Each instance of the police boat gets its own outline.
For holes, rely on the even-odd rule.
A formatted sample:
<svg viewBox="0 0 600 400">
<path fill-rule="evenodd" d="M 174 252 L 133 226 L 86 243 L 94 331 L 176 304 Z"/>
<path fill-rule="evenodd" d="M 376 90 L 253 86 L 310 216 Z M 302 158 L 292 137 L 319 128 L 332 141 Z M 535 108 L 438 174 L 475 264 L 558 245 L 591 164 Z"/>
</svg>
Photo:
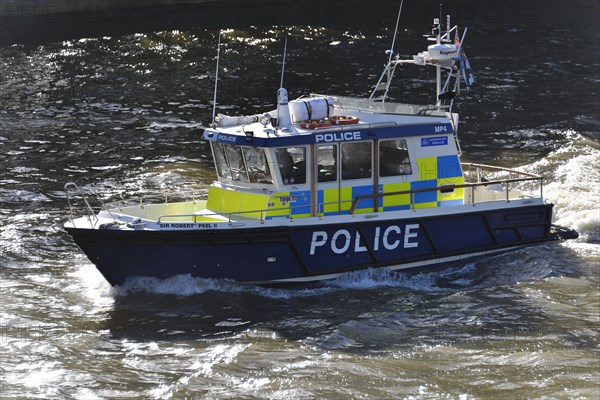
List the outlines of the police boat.
<svg viewBox="0 0 600 400">
<path fill-rule="evenodd" d="M 71 216 L 63 227 L 111 285 L 122 284 L 127 278 L 142 276 L 163 278 L 180 274 L 258 284 L 284 284 L 332 279 L 348 272 L 366 268 L 421 269 L 544 242 L 578 237 L 576 231 L 552 225 L 552 205 L 543 199 L 543 177 L 518 170 L 461 161 L 457 133 L 459 116 L 452 109 L 463 80 L 468 87 L 475 81 L 462 46 L 466 31 L 460 37 L 457 26 L 451 28 L 449 16 L 444 31 L 439 19 L 435 19 L 431 34 L 425 35 L 432 44 L 411 59 L 402 59 L 391 50 L 382 75 L 368 99 L 315 94 L 288 101 L 288 93 L 282 86 L 277 93 L 277 109 L 263 114 L 240 116 L 213 115 L 213 122 L 202 134 L 211 147 L 217 178 L 209 187 L 207 199 L 193 197 L 180 201 L 172 194 L 163 194 L 164 202 L 149 197 L 101 205 L 99 212 L 92 208 L 91 194 L 72 183 L 65 185 Z M 401 104 L 385 101 L 397 66 L 410 65 L 436 68 L 436 95 L 434 105 Z M 85 206 L 87 215 L 74 217 L 75 204 Z"/>
</svg>

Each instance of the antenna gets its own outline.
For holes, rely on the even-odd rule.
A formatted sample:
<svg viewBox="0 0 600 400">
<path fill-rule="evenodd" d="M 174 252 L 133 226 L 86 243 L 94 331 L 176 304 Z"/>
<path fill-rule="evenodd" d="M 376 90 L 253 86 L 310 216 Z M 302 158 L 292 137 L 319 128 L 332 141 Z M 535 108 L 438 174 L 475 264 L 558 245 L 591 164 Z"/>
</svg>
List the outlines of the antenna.
<svg viewBox="0 0 600 400">
<path fill-rule="evenodd" d="M 287 40 L 288 38 L 286 34 L 284 45 L 283 61 L 282 66 L 281 77 L 280 84 L 280 88 L 284 87 L 283 86 L 283 84 L 285 65 L 287 48 Z"/>
<path fill-rule="evenodd" d="M 277 128 L 282 128 L 283 131 L 287 130 L 291 124 L 290 114 L 288 106 L 288 95 L 287 90 L 283 87 L 283 83 L 285 68 L 285 63 L 287 51 L 287 37 L 286 35 L 285 40 L 283 58 L 281 74 L 280 87 L 277 92 Z"/>
<path fill-rule="evenodd" d="M 387 49 L 385 53 L 389 55 L 387 63 L 378 81 L 370 95 L 368 99 L 374 99 L 375 93 L 379 91 L 384 91 L 384 93 L 379 97 L 375 99 L 384 102 L 390 87 L 394 72 L 397 65 L 396 63 L 391 63 L 394 56 L 394 48 L 398 30 L 403 4 L 403 0 L 401 0 L 391 47 L 388 51 Z M 386 81 L 384 83 L 383 81 L 385 77 Z"/>
<path fill-rule="evenodd" d="M 217 59 L 216 66 L 215 79 L 215 83 L 213 101 L 212 123 L 214 124 L 215 120 L 216 112 L 216 105 L 218 82 L 219 65 L 220 55 L 221 34 L 221 30 L 219 30 L 218 42 L 217 49 Z"/>
<path fill-rule="evenodd" d="M 442 6 L 440 3 L 440 18 L 434 18 L 434 25 L 435 25 L 434 29 L 436 36 L 436 44 L 439 45 L 441 44 L 441 18 Z M 438 63 L 436 66 L 436 102 L 438 101 L 441 93 L 441 67 Z"/>
<path fill-rule="evenodd" d="M 401 0 L 401 3 L 399 9 L 397 20 L 396 22 L 394 34 L 391 47 L 391 51 L 389 55 L 388 63 L 391 62 L 394 50 L 395 41 L 397 36 L 397 35 L 401 13 L 403 5 L 403 0 Z"/>
</svg>

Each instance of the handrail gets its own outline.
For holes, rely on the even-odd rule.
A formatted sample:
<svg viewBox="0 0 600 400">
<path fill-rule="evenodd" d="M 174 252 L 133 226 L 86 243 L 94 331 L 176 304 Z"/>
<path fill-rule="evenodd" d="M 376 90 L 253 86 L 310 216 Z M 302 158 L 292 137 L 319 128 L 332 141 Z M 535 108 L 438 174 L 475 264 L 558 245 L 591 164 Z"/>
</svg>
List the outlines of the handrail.
<svg viewBox="0 0 600 400">
<path fill-rule="evenodd" d="M 95 191 L 93 187 L 90 187 L 90 189 L 98 202 L 100 202 L 102 209 L 106 210 L 106 212 L 110 215 L 113 220 L 116 220 L 115 216 L 114 216 L 110 210 L 101 198 L 99 194 Z M 96 219 L 98 219 L 97 216 Z"/>
<path fill-rule="evenodd" d="M 343 203 L 351 203 L 349 214 L 354 215 L 360 201 L 366 199 L 378 199 L 388 196 L 411 195 L 410 207 L 414 210 L 414 194 L 434 191 L 449 192 L 463 188 L 472 188 L 472 201 L 475 205 L 474 188 L 497 184 L 506 184 L 506 202 L 510 201 L 510 191 L 509 184 L 517 182 L 540 181 L 540 197 L 542 197 L 543 189 L 543 178 L 538 175 L 507 168 L 475 163 L 461 163 L 462 168 L 477 168 L 477 183 L 447 184 L 436 187 L 384 193 L 360 195 L 351 200 L 345 200 L 334 202 L 306 204 L 286 207 L 217 213 L 213 212 L 201 214 L 164 214 L 159 216 L 157 222 L 161 222 L 164 218 L 178 218 L 191 217 L 195 223 L 198 218 L 206 217 L 221 216 L 231 223 L 233 217 L 251 214 L 260 214 L 260 220 L 263 222 L 267 213 L 287 210 L 289 219 L 293 219 L 293 210 L 300 208 L 316 208 L 318 217 L 324 215 L 324 206 L 337 204 L 340 208 Z M 142 196 L 136 199 L 126 200 L 128 202 L 138 202 L 143 209 L 145 199 L 164 197 L 166 204 L 172 197 L 192 195 L 192 202 L 196 202 L 196 190 L 167 193 L 159 195 L 150 195 Z M 481 181 L 481 171 L 506 172 L 510 174 L 508 179 Z M 109 206 L 117 204 L 120 209 L 123 201 L 117 201 L 103 207 L 109 211 Z M 520 178 L 509 178 L 512 174 L 524 176 Z M 279 195 L 271 194 L 272 197 L 289 197 L 286 195 Z"/>
<path fill-rule="evenodd" d="M 395 115 L 419 115 L 424 111 L 428 111 L 431 113 L 439 111 L 436 105 L 428 105 L 404 103 L 388 102 L 381 103 L 373 99 L 368 99 L 345 96 L 333 96 L 315 93 L 311 93 L 309 97 L 325 97 L 332 98 L 337 108 L 343 110 L 351 110 L 369 112 L 373 112 L 374 110 Z M 404 112 L 390 112 L 385 109 L 395 109 L 402 108 L 407 110 Z M 440 112 L 439 116 L 443 116 Z M 423 109 L 429 107 L 429 109 Z"/>
<path fill-rule="evenodd" d="M 285 210 L 289 212 L 288 218 L 293 219 L 292 210 L 298 208 L 316 207 L 318 211 L 316 216 L 322 216 L 325 205 L 352 203 L 349 212 L 350 215 L 354 215 L 360 201 L 366 199 L 376 199 L 388 196 L 394 196 L 406 194 L 411 195 L 411 209 L 414 209 L 414 195 L 418 193 L 422 193 L 434 191 L 453 191 L 456 189 L 481 187 L 498 184 L 506 184 L 506 202 L 510 201 L 510 192 L 508 184 L 519 182 L 540 181 L 540 196 L 542 196 L 543 186 L 543 177 L 534 174 L 512 170 L 507 168 L 471 163 L 461 163 L 461 165 L 481 168 L 485 169 L 512 173 L 526 177 L 518 178 L 484 181 L 480 181 L 476 183 L 452 184 L 443 185 L 433 188 L 428 188 L 382 193 L 369 194 L 356 196 L 351 200 L 346 200 L 335 202 L 303 204 L 303 205 L 278 208 L 274 208 L 233 212 L 219 214 L 227 217 L 228 222 L 231 223 L 234 216 L 242 216 L 245 214 L 253 214 L 260 213 L 260 220 L 264 221 L 266 213 L 276 211 Z M 214 212 L 205 214 L 184 214 L 170 215 L 168 214 L 159 216 L 158 223 L 164 218 L 173 217 L 192 217 L 195 223 L 197 218 L 214 216 Z"/>
<path fill-rule="evenodd" d="M 365 199 L 376 199 L 388 196 L 394 196 L 406 194 L 412 194 L 436 191 L 454 191 L 455 189 L 466 188 L 472 188 L 497 184 L 507 184 L 517 182 L 533 181 L 536 180 L 542 181 L 542 176 L 535 176 L 533 177 L 490 181 L 475 183 L 468 183 L 457 185 L 453 184 L 449 184 L 436 187 L 392 192 L 384 193 L 378 193 L 363 195 L 361 195 L 354 197 L 350 213 L 353 214 L 360 200 Z M 414 196 L 411 196 L 411 209 L 414 205 Z M 509 189 L 507 185 L 506 192 L 508 202 L 509 200 Z"/>
<path fill-rule="evenodd" d="M 144 205 L 144 200 L 164 197 L 164 203 L 167 204 L 169 203 L 169 197 L 175 197 L 179 196 L 181 197 L 192 194 L 191 195 L 193 203 L 197 200 L 196 195 L 197 194 L 195 190 L 189 190 L 187 191 L 182 191 L 170 192 L 162 194 L 153 194 L 136 197 L 130 199 L 126 199 L 114 201 L 106 204 L 105 208 L 108 210 L 111 208 L 121 209 L 129 203 L 138 203 L 142 209 Z"/>
<path fill-rule="evenodd" d="M 418 193 L 422 193 L 434 191 L 451 191 L 462 188 L 472 188 L 481 187 L 498 184 L 508 184 L 517 182 L 538 181 L 542 182 L 542 176 L 533 176 L 529 177 L 489 181 L 477 183 L 469 183 L 457 185 L 453 184 L 444 185 L 433 188 L 427 188 L 393 192 L 362 195 L 357 196 L 350 200 L 346 200 L 335 202 L 305 204 L 300 206 L 296 206 L 251 210 L 234 212 L 222 213 L 186 214 L 164 214 L 159 216 L 157 222 L 161 223 L 164 218 L 178 218 L 191 217 L 196 224 L 198 218 L 207 217 L 213 217 L 217 214 L 226 218 L 228 223 L 232 222 L 234 216 L 242 216 L 245 214 L 260 214 L 259 221 L 264 221 L 267 213 L 272 212 L 286 210 L 290 219 L 293 219 L 292 210 L 298 208 L 305 208 L 316 207 L 318 211 L 316 216 L 323 216 L 325 205 L 340 205 L 344 203 L 352 203 L 350 209 L 348 210 L 350 215 L 354 215 L 360 201 L 366 199 L 376 199 L 388 196 L 394 196 L 406 194 L 411 194 L 411 209 L 414 208 L 414 195 Z M 510 201 L 509 194 L 510 196 L 509 188 L 507 185 L 506 192 L 507 197 L 506 201 Z"/>
<path fill-rule="evenodd" d="M 342 132 L 350 130 L 356 130 L 358 125 L 362 129 L 385 128 L 398 126 L 398 122 L 391 121 L 389 122 L 381 122 L 365 123 L 359 122 L 358 124 L 350 125 L 332 125 L 331 127 L 327 127 L 319 128 L 319 133 L 329 133 Z"/>
<path fill-rule="evenodd" d="M 85 204 L 89 212 L 87 216 L 90 226 L 94 227 L 99 220 L 88 201 L 87 198 L 83 192 L 78 186 L 75 182 L 68 182 L 64 185 L 65 195 L 68 203 L 70 215 L 71 222 L 75 227 L 73 213 L 73 209 L 70 198 L 69 193 L 70 188 L 81 197 Z M 92 224 L 92 216 L 96 220 Z"/>
<path fill-rule="evenodd" d="M 183 196 L 191 194 L 193 203 L 195 202 L 197 193 L 193 190 L 189 190 L 187 191 L 180 191 L 161 194 L 152 194 L 124 200 L 120 200 L 107 203 L 105 207 L 107 210 L 111 208 L 122 208 L 127 203 L 139 203 L 140 207 L 144 207 L 144 200 L 153 199 L 163 197 L 165 203 L 169 203 L 169 197 Z M 482 164 L 472 163 L 466 163 L 462 162 L 460 166 L 467 167 L 474 167 L 497 171 L 501 171 L 532 177 L 539 177 L 539 175 L 532 174 L 527 172 L 517 171 L 513 169 Z M 232 187 L 236 187 L 236 186 L 221 182 L 222 185 Z M 276 197 L 289 197 L 287 196 L 273 196 Z M 489 185 L 492 182 L 484 182 Z M 317 205 L 319 204 L 311 204 L 311 206 Z M 253 212 L 258 212 L 261 210 L 257 210 Z M 304 205 L 303 207 L 308 207 Z"/>
<path fill-rule="evenodd" d="M 334 205 L 332 204 L 340 205 L 344 203 L 352 203 L 354 200 L 343 200 L 336 202 L 314 203 L 298 206 L 283 207 L 266 209 L 231 212 L 226 212 L 220 213 L 214 212 L 210 212 L 199 214 L 163 214 L 158 217 L 157 223 L 161 223 L 163 218 L 178 218 L 191 217 L 194 223 L 198 222 L 197 219 L 203 217 L 209 217 L 213 218 L 217 215 L 222 216 L 226 215 L 229 223 L 232 223 L 232 216 L 259 213 L 261 214 L 260 221 L 265 221 L 265 214 L 274 211 L 279 211 L 284 210 L 288 211 L 290 219 L 293 219 L 291 211 L 295 208 L 306 208 L 317 207 L 320 211 L 317 216 L 321 216 L 324 212 L 324 207 L 327 205 Z M 207 221 L 211 223 L 216 221 Z"/>
<path fill-rule="evenodd" d="M 540 178 L 542 176 L 526 172 L 520 171 L 504 167 L 500 167 L 483 164 L 461 162 L 461 167 L 475 167 L 489 170 L 498 171 L 508 172 L 512 174 L 522 175 L 530 177 L 535 177 Z"/>
</svg>

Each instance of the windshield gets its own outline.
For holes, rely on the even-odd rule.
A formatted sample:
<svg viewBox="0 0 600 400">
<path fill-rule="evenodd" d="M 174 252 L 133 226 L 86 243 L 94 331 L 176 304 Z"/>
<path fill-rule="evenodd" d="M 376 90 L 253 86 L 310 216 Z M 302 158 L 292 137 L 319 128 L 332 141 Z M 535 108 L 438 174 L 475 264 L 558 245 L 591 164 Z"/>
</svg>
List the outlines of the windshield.
<svg viewBox="0 0 600 400">
<path fill-rule="evenodd" d="M 260 148 L 231 145 L 211 142 L 218 175 L 223 179 L 230 179 L 234 181 L 256 183 L 272 183 L 272 177 L 264 150 Z"/>
</svg>

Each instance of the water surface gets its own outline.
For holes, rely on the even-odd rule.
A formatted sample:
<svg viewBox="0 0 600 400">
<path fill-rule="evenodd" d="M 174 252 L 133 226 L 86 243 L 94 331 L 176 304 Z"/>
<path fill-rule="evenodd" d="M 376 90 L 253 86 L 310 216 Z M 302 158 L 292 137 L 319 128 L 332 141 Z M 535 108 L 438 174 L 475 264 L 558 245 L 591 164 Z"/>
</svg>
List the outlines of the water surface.
<svg viewBox="0 0 600 400">
<path fill-rule="evenodd" d="M 600 184 L 598 5 L 594 2 L 532 2 L 499 8 L 491 2 L 474 10 L 472 3 L 452 3 L 469 27 L 466 44 L 478 85 L 460 98 L 462 158 L 544 174 L 546 198 L 555 204 L 555 222 L 578 229 L 579 240 L 541 245 L 421 274 L 363 271 L 311 288 L 264 288 L 179 276 L 164 280 L 140 278 L 111 289 L 61 228 L 69 214 L 62 187 L 67 180 L 93 186 L 106 200 L 170 190 L 192 189 L 202 194 L 216 175 L 208 147 L 201 139 L 201 125 L 210 120 L 217 34 L 224 28 L 218 112 L 233 114 L 253 113 L 274 106 L 284 35 L 289 37 L 285 84 L 292 98 L 312 92 L 360 96 L 368 94 L 382 69 L 397 8 L 396 2 L 383 2 L 375 8 L 352 0 L 339 18 L 326 14 L 290 20 L 261 18 L 255 25 L 225 17 L 169 29 L 127 26 L 128 33 L 88 37 L 73 32 L 69 39 L 28 41 L 0 47 L 0 266 L 0 361 L 2 398 L 235 398 L 597 398 L 600 388 L 599 312 Z M 406 57 L 424 48 L 422 39 L 436 8 L 409 3 L 398 50 Z M 403 68 L 391 94 L 393 100 L 428 103 L 434 90 L 431 71 Z"/>
</svg>

